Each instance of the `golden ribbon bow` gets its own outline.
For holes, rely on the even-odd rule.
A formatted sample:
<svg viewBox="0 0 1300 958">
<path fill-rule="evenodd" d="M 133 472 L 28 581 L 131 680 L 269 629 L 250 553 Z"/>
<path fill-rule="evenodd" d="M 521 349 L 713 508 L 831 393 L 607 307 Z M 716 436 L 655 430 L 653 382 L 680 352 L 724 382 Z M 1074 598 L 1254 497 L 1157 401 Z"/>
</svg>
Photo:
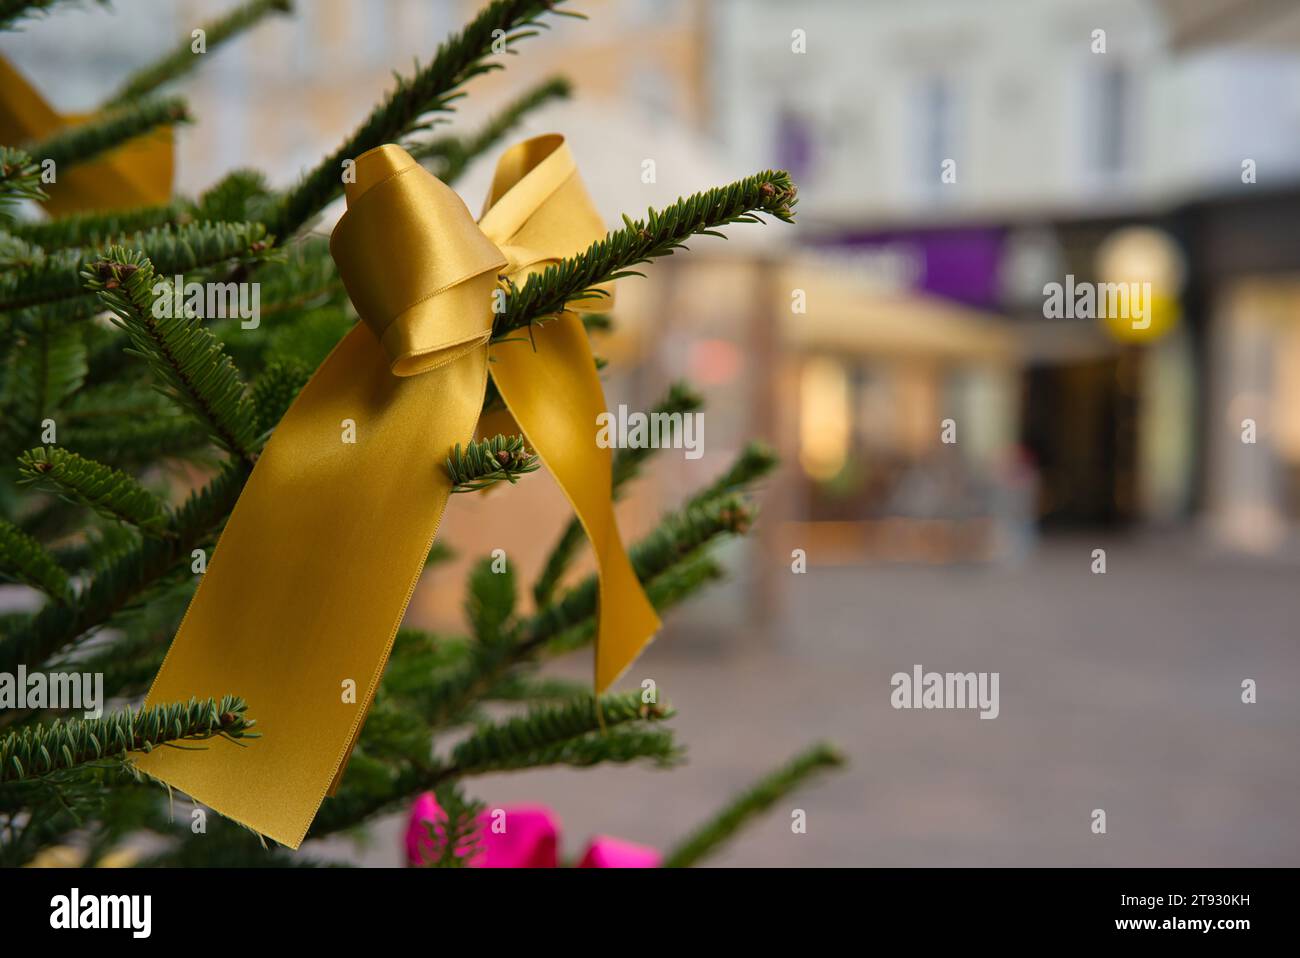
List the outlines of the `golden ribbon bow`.
<svg viewBox="0 0 1300 958">
<path fill-rule="evenodd" d="M 459 197 L 397 146 L 385 145 L 360 156 L 346 191 L 348 209 L 331 236 L 331 252 L 362 322 L 342 339 L 290 407 L 259 458 L 149 695 L 146 704 L 234 693 L 245 698 L 263 736 L 248 748 L 217 738 L 201 750 L 158 749 L 139 758 L 139 768 L 258 831 L 296 849 L 350 754 L 453 485 L 442 464 L 450 448 L 473 437 L 490 374 L 528 440 L 566 493 L 594 548 L 600 582 L 595 684 L 603 692 L 633 660 L 660 625 L 620 541 L 611 499 L 611 451 L 596 444 L 597 417 L 606 407 L 585 329 L 571 311 L 536 327 L 533 338 L 490 346 L 494 299 L 501 275 L 520 281 L 529 271 L 582 251 L 606 234 L 561 136 L 538 137 L 509 149 L 499 162 L 486 211 L 477 226 Z M 349 422 L 356 442 L 341 439 Z"/>
<path fill-rule="evenodd" d="M 174 144 L 171 127 L 167 127 L 135 138 L 91 161 L 63 170 L 56 170 L 56 182 L 44 186 L 49 198 L 42 205 L 53 216 L 88 210 L 111 210 L 166 203 L 170 198 L 174 171 Z M 0 144 L 15 146 L 44 140 L 65 128 L 87 121 L 93 114 L 59 114 L 5 58 L 0 55 Z"/>
</svg>

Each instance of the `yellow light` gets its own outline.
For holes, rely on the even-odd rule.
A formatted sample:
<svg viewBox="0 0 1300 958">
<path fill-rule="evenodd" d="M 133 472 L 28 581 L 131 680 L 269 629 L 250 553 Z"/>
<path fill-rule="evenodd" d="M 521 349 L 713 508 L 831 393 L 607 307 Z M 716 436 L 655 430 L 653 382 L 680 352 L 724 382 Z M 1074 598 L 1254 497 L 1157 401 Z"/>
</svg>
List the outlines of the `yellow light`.
<svg viewBox="0 0 1300 958">
<path fill-rule="evenodd" d="M 1174 329 L 1181 318 L 1181 305 L 1178 298 L 1185 281 L 1186 270 L 1185 259 L 1175 241 L 1165 232 L 1155 227 L 1124 227 L 1109 235 L 1097 248 L 1096 271 L 1105 284 L 1129 284 L 1132 292 L 1138 295 L 1147 294 L 1142 319 L 1127 315 L 1104 315 L 1102 321 L 1107 332 L 1122 343 L 1153 343 Z"/>
<path fill-rule="evenodd" d="M 849 381 L 844 365 L 832 359 L 814 358 L 804 362 L 800 383 L 800 462 L 807 475 L 821 482 L 833 478 L 843 469 L 848 453 L 851 427 Z"/>
</svg>

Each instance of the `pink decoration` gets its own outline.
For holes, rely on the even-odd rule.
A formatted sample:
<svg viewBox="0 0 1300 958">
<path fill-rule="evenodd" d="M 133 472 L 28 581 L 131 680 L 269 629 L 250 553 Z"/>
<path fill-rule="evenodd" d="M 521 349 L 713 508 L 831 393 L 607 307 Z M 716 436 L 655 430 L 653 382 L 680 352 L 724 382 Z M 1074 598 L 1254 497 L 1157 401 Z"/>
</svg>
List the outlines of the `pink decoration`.
<svg viewBox="0 0 1300 958">
<path fill-rule="evenodd" d="M 469 863 L 471 867 L 506 868 L 558 868 L 559 821 L 551 810 L 543 806 L 515 806 L 483 812 L 479 819 L 479 851 Z M 662 856 L 656 849 L 610 837 L 597 837 L 589 845 L 578 866 L 585 868 L 651 868 L 660 866 Z M 408 864 L 421 865 L 432 846 L 428 830 L 430 822 L 439 831 L 444 815 L 432 793 L 424 793 L 412 806 L 405 838 Z"/>
</svg>

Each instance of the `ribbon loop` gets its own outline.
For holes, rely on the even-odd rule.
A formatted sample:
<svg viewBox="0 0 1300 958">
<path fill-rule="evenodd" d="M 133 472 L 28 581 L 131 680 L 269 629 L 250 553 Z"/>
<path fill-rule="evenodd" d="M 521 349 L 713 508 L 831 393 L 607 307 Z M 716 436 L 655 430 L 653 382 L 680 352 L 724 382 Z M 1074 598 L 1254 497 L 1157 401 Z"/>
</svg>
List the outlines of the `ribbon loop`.
<svg viewBox="0 0 1300 958">
<path fill-rule="evenodd" d="M 460 196 L 419 166 L 402 148 L 388 144 L 362 154 L 355 163 L 355 181 L 344 184 L 349 208 L 331 236 L 330 247 L 344 285 L 359 315 L 383 346 L 395 375 L 411 375 L 439 367 L 487 341 L 491 328 L 491 291 L 507 258 L 476 227 Z"/>
</svg>

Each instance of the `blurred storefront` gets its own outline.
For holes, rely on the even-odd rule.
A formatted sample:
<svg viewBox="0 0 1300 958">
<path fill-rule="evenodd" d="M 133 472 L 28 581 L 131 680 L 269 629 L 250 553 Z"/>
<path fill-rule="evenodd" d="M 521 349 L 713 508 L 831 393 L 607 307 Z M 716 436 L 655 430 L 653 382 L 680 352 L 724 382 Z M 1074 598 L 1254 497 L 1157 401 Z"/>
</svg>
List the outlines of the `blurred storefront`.
<svg viewBox="0 0 1300 958">
<path fill-rule="evenodd" d="M 1300 551 L 1300 249 L 1294 225 L 1300 213 L 1300 190 L 1289 190 L 1245 201 L 1200 203 L 1189 211 L 1203 308 L 1208 318 L 1206 361 L 1209 389 L 1204 431 L 1207 462 L 1203 499 L 1207 526 L 1217 543 L 1250 552 Z"/>
</svg>

